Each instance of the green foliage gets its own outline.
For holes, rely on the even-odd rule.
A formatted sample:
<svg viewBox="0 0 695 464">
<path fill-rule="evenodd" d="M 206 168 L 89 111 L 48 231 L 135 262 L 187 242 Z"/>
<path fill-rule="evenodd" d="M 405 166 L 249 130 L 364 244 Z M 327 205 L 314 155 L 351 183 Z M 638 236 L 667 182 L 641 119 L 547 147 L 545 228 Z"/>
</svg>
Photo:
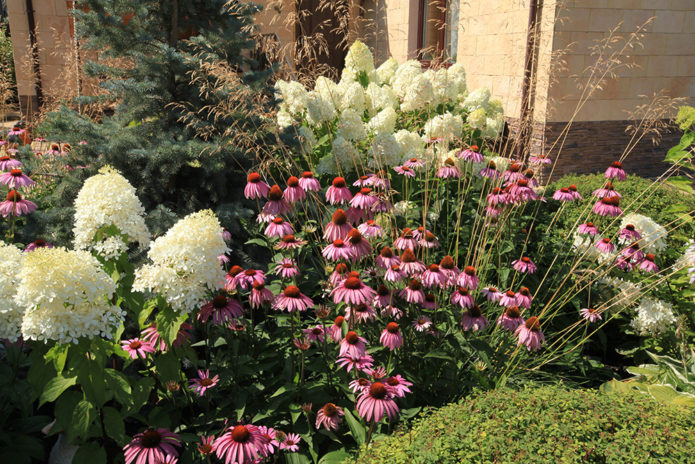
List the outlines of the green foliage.
<svg viewBox="0 0 695 464">
<path fill-rule="evenodd" d="M 686 131 L 691 129 L 695 124 L 695 108 L 688 106 L 683 106 L 679 108 L 679 111 L 675 121 L 679 126 L 681 130 Z"/>
<path fill-rule="evenodd" d="M 13 48 L 11 39 L 8 35 L 8 31 L 9 25 L 3 21 L 0 24 L 0 89 L 6 94 L 2 97 L 7 99 L 4 103 L 17 103 L 16 82 L 13 54 Z"/>
<path fill-rule="evenodd" d="M 377 441 L 351 462 L 363 464 L 387 462 L 391 464 L 485 462 L 561 462 L 565 463 L 582 462 L 609 463 L 640 462 L 695 462 L 692 452 L 692 445 L 695 440 L 695 415 L 682 407 L 661 405 L 647 396 L 636 393 L 602 393 L 589 390 L 567 390 L 560 386 L 535 388 L 528 387 L 520 391 L 500 389 L 486 393 L 459 404 L 451 405 L 438 410 L 417 421 L 411 429 Z"/>
</svg>

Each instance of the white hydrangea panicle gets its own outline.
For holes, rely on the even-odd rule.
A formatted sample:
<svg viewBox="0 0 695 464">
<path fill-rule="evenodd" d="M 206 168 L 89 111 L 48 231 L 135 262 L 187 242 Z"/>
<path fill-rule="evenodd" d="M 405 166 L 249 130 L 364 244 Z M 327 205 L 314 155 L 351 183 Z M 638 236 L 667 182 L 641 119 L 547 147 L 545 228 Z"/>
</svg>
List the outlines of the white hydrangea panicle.
<svg viewBox="0 0 695 464">
<path fill-rule="evenodd" d="M 677 269 L 686 269 L 689 277 L 689 283 L 692 285 L 695 281 L 695 241 L 691 240 L 688 242 L 688 246 L 684 253 L 678 260 L 674 266 Z"/>
<path fill-rule="evenodd" d="M 431 83 L 424 74 L 417 74 L 407 87 L 402 98 L 401 107 L 402 111 L 413 111 L 425 108 L 433 102 L 434 98 L 434 91 Z"/>
<path fill-rule="evenodd" d="M 0 241 L 0 339 L 8 339 L 12 342 L 16 341 L 21 335 L 21 325 L 24 311 L 14 300 L 19 283 L 18 275 L 22 260 L 23 253 L 16 246 Z"/>
<path fill-rule="evenodd" d="M 450 141 L 461 137 L 463 129 L 463 121 L 461 115 L 453 115 L 449 112 L 447 112 L 442 115 L 437 115 L 425 123 L 424 128 L 425 137 L 429 139 L 436 138 L 441 138 L 446 141 Z"/>
<path fill-rule="evenodd" d="M 279 109 L 287 112 L 292 115 L 300 115 L 306 111 L 307 107 L 307 92 L 304 86 L 300 83 L 296 81 L 290 81 L 278 80 L 275 85 L 275 89 L 276 97 L 280 99 Z"/>
<path fill-rule="evenodd" d="M 315 168 L 315 172 L 319 175 L 334 175 L 340 172 L 334 156 L 333 154 L 328 154 L 321 158 Z"/>
<path fill-rule="evenodd" d="M 317 142 L 317 141 L 313 132 L 311 129 L 305 126 L 300 126 L 298 130 L 298 136 L 302 147 L 306 152 L 310 153 L 313 149 Z"/>
<path fill-rule="evenodd" d="M 332 103 L 334 107 L 340 107 L 343 95 L 345 89 L 332 80 L 324 76 L 319 76 L 316 80 L 314 88 L 314 91 L 318 92 L 324 99 Z"/>
<path fill-rule="evenodd" d="M 337 113 L 335 108 L 331 102 L 325 99 L 317 91 L 311 91 L 306 94 L 306 103 L 307 107 L 306 116 L 307 122 L 311 125 L 320 125 L 326 122 L 331 121 L 337 117 Z"/>
<path fill-rule="evenodd" d="M 401 129 L 393 135 L 400 146 L 403 156 L 403 161 L 412 158 L 420 158 L 424 156 L 425 150 L 425 143 L 420 135 L 416 133 L 408 131 L 407 129 Z"/>
<path fill-rule="evenodd" d="M 470 112 L 472 112 L 481 109 L 487 111 L 488 105 L 490 98 L 491 94 L 490 90 L 486 87 L 482 87 L 469 93 L 465 98 L 463 102 L 464 108 Z"/>
<path fill-rule="evenodd" d="M 647 216 L 635 213 L 629 213 L 624 215 L 620 225 L 621 229 L 630 224 L 634 225 L 636 230 L 641 234 L 642 239 L 638 242 L 643 251 L 647 253 L 657 253 L 663 251 L 667 248 L 667 241 L 668 234 L 666 229 Z M 623 244 L 627 244 L 628 240 L 619 237 L 619 243 Z"/>
<path fill-rule="evenodd" d="M 487 123 L 487 116 L 485 108 L 478 108 L 470 113 L 467 117 L 467 121 L 468 125 L 474 129 L 484 129 Z"/>
<path fill-rule="evenodd" d="M 597 259 L 602 253 L 595 247 L 596 243 L 599 238 L 595 236 L 580 234 L 575 230 L 573 237 L 572 249 L 581 255 L 585 259 L 590 260 Z"/>
<path fill-rule="evenodd" d="M 349 108 L 351 108 L 361 114 L 367 109 L 367 100 L 364 89 L 359 82 L 352 82 L 345 85 L 345 91 L 342 97 L 340 108 L 343 110 Z"/>
<path fill-rule="evenodd" d="M 376 69 L 377 79 L 378 77 L 378 83 L 382 85 L 387 84 L 391 84 L 397 70 L 399 66 L 397 61 L 394 57 L 390 57 Z"/>
<path fill-rule="evenodd" d="M 22 336 L 26 339 L 43 340 L 53 340 L 59 343 L 75 343 L 82 337 L 92 338 L 99 336 L 111 339 L 113 329 L 120 325 L 126 314 L 110 302 L 117 287 L 112 279 L 104 272 L 99 263 L 89 252 L 82 250 L 68 250 L 64 248 L 55 248 L 39 248 L 25 255 L 18 275 L 19 283 L 14 302 L 25 311 L 21 327 Z"/>
<path fill-rule="evenodd" d="M 356 40 L 349 48 L 345 58 L 345 63 L 341 78 L 354 81 L 358 80 L 360 72 L 364 72 L 369 80 L 370 81 L 376 81 L 376 73 L 374 67 L 374 59 L 372 54 L 368 47 L 363 42 Z"/>
<path fill-rule="evenodd" d="M 396 123 L 398 117 L 396 111 L 391 107 L 386 107 L 374 116 L 367 124 L 368 128 L 375 134 L 386 133 L 393 133 Z"/>
<path fill-rule="evenodd" d="M 447 69 L 447 75 L 451 92 L 455 92 L 455 97 L 451 99 L 454 100 L 465 94 L 467 90 L 466 77 L 464 66 L 458 63 L 455 63 Z"/>
<path fill-rule="evenodd" d="M 332 146 L 332 157 L 337 168 L 344 174 L 350 173 L 355 171 L 356 167 L 360 162 L 359 152 L 353 144 L 342 136 L 339 135 L 334 138 Z"/>
<path fill-rule="evenodd" d="M 382 132 L 375 137 L 371 147 L 372 155 L 369 160 L 369 166 L 374 169 L 388 168 L 400 164 L 403 158 L 403 154 L 399 144 L 392 133 Z"/>
<path fill-rule="evenodd" d="M 436 105 L 457 99 L 458 95 L 458 89 L 456 85 L 452 84 L 449 79 L 448 73 L 446 68 L 441 68 L 435 71 L 431 69 L 425 71 L 424 76 L 429 80 L 433 87 L 434 97 L 432 104 Z"/>
<path fill-rule="evenodd" d="M 422 75 L 422 67 L 420 62 L 416 60 L 409 60 L 398 67 L 392 80 L 392 87 L 398 97 L 402 99 L 404 98 L 412 83 L 415 78 Z"/>
<path fill-rule="evenodd" d="M 493 117 L 487 117 L 485 127 L 483 130 L 481 135 L 486 138 L 490 138 L 493 139 L 498 137 L 501 133 L 503 129 L 504 125 L 504 120 L 502 114 L 498 113 Z"/>
<path fill-rule="evenodd" d="M 664 301 L 647 297 L 643 297 L 636 309 L 636 317 L 631 321 L 630 325 L 641 335 L 658 336 L 670 330 L 673 325 L 676 321 L 672 304 Z"/>
<path fill-rule="evenodd" d="M 295 120 L 288 111 L 282 109 L 277 112 L 277 123 L 280 128 L 284 128 L 292 126 L 294 124 Z"/>
<path fill-rule="evenodd" d="M 138 243 L 141 248 L 145 248 L 149 244 L 150 235 L 144 220 L 145 211 L 136 194 L 135 188 L 116 170 L 109 166 L 105 166 L 99 170 L 98 174 L 87 179 L 75 199 L 75 224 L 73 229 L 75 249 L 93 250 L 108 259 L 114 258 L 126 251 L 129 243 Z M 107 237 L 100 243 L 95 243 L 95 234 L 103 228 L 113 226 L 118 228 L 120 235 Z"/>
<path fill-rule="evenodd" d="M 616 296 L 608 302 L 609 307 L 616 307 L 619 309 L 632 305 L 639 300 L 642 294 L 642 285 L 616 277 L 605 276 L 598 279 L 598 282 L 602 284 L 610 287 L 616 292 Z"/>
<path fill-rule="evenodd" d="M 365 127 L 360 114 L 352 108 L 343 109 L 338 122 L 338 126 L 337 134 L 351 141 L 361 141 L 365 139 L 367 135 Z"/>
<path fill-rule="evenodd" d="M 380 86 L 374 83 L 370 83 L 365 92 L 367 107 L 371 115 L 373 115 L 380 110 L 388 107 L 397 108 L 398 102 L 396 95 L 393 89 L 389 85 Z"/>
<path fill-rule="evenodd" d="M 393 213 L 398 216 L 403 216 L 407 213 L 409 214 L 417 210 L 417 205 L 415 202 L 404 200 L 394 203 Z"/>
<path fill-rule="evenodd" d="M 204 210 L 189 215 L 179 221 L 165 234 L 154 241 L 147 255 L 152 262 L 137 269 L 133 289 L 137 291 L 152 291 L 161 295 L 174 310 L 187 313 L 197 309 L 208 297 L 209 292 L 222 288 L 225 273 L 218 260 L 218 256 L 225 254 L 229 251 L 220 233 L 222 229 L 218 219 L 211 210 Z"/>
</svg>

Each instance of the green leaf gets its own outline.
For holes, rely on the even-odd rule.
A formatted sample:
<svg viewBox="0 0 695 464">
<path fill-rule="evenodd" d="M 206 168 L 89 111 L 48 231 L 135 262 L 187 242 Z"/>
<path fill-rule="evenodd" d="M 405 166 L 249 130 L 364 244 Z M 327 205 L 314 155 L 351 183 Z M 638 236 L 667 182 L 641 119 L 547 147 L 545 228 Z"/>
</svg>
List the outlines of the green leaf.
<svg viewBox="0 0 695 464">
<path fill-rule="evenodd" d="M 319 460 L 319 464 L 342 464 L 346 459 L 350 457 L 350 456 L 346 451 L 342 450 L 336 450 L 338 451 L 333 451 L 326 454 Z"/>
<path fill-rule="evenodd" d="M 123 419 L 120 414 L 115 408 L 109 407 L 105 407 L 103 410 L 103 420 L 106 433 L 112 438 L 121 446 L 125 444 L 128 440 L 125 434 L 125 425 Z"/>
<path fill-rule="evenodd" d="M 180 381 L 180 365 L 178 357 L 171 351 L 168 351 L 158 356 L 155 362 L 157 373 L 160 378 L 161 382 L 174 381 Z"/>
<path fill-rule="evenodd" d="M 668 385 L 654 384 L 656 385 L 649 385 L 647 388 L 648 391 L 654 399 L 662 403 L 671 403 L 680 394 L 672 386 Z"/>
<path fill-rule="evenodd" d="M 65 366 L 70 345 L 56 345 L 49 349 L 44 358 L 47 362 L 52 362 L 58 374 L 61 374 Z"/>
<path fill-rule="evenodd" d="M 106 464 L 107 460 L 106 452 L 102 446 L 94 442 L 89 442 L 79 447 L 72 460 L 72 464 Z"/>
<path fill-rule="evenodd" d="M 306 456 L 298 453 L 288 453 L 290 454 L 285 454 L 285 458 L 287 463 L 290 464 L 310 464 L 311 462 Z"/>
<path fill-rule="evenodd" d="M 684 192 L 691 194 L 693 193 L 693 181 L 685 176 L 673 176 L 668 179 L 668 183 L 678 189 Z"/>
<path fill-rule="evenodd" d="M 72 414 L 72 421 L 70 429 L 75 435 L 83 437 L 86 436 L 92 423 L 96 416 L 96 411 L 92 403 L 86 400 L 81 400 L 76 406 Z"/>
<path fill-rule="evenodd" d="M 147 300 L 143 306 L 142 310 L 138 313 L 138 322 L 140 329 L 145 329 L 146 322 L 152 312 L 157 306 L 158 299 Z"/>
<path fill-rule="evenodd" d="M 101 407 L 106 401 L 106 397 L 104 373 L 104 366 L 97 360 L 88 360 L 82 364 L 78 372 L 78 379 L 87 399 L 97 407 Z"/>
<path fill-rule="evenodd" d="M 114 369 L 107 368 L 104 372 L 104 377 L 108 386 L 113 392 L 116 399 L 123 405 L 132 405 L 132 400 L 131 396 L 132 390 L 127 377 L 122 373 Z"/>
<path fill-rule="evenodd" d="M 138 411 L 147 401 L 155 383 L 154 379 L 150 377 L 144 377 L 136 384 L 132 388 L 132 404 L 129 408 L 130 412 L 134 413 Z"/>
<path fill-rule="evenodd" d="M 167 347 L 171 347 L 178 334 L 178 332 L 183 322 L 188 318 L 188 314 L 180 314 L 176 312 L 168 306 L 166 306 L 156 315 L 157 331 L 164 341 Z"/>
<path fill-rule="evenodd" d="M 58 399 L 61 394 L 70 387 L 76 384 L 77 378 L 76 376 L 66 377 L 59 375 L 48 382 L 45 386 L 40 396 L 39 407 L 48 402 L 52 402 Z"/>
<path fill-rule="evenodd" d="M 348 409 L 344 409 L 345 417 L 353 437 L 360 446 L 365 442 L 366 436 L 366 429 L 359 420 L 354 417 L 352 413 Z"/>
<path fill-rule="evenodd" d="M 268 245 L 267 241 L 259 238 L 254 238 L 245 242 L 246 245 L 252 244 L 257 245 L 263 247 L 267 247 Z"/>
</svg>

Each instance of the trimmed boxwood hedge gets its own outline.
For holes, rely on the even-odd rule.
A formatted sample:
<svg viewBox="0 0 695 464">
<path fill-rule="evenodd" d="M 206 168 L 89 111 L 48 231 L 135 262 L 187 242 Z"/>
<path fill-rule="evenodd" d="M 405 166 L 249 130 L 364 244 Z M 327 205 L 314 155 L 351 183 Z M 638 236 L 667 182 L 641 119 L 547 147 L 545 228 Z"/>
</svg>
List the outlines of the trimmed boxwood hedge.
<svg viewBox="0 0 695 464">
<path fill-rule="evenodd" d="M 356 464 L 467 463 L 688 463 L 695 463 L 695 413 L 685 407 L 659 404 L 646 395 L 635 393 L 602 393 L 592 390 L 568 390 L 560 386 L 545 386 L 517 391 L 505 388 L 484 393 L 460 404 L 452 404 L 437 410 L 416 421 L 409 431 L 399 432 L 387 437 L 379 437 L 352 462 Z"/>
</svg>

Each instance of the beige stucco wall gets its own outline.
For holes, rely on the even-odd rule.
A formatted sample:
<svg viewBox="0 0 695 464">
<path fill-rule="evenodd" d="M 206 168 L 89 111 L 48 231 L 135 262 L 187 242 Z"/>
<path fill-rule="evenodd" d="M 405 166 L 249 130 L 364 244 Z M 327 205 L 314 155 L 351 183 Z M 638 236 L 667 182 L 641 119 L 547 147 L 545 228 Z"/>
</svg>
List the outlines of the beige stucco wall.
<svg viewBox="0 0 695 464">
<path fill-rule="evenodd" d="M 579 121 L 598 120 L 628 120 L 628 113 L 648 101 L 638 95 L 650 96 L 662 89 L 673 97 L 695 97 L 695 0 L 568 0 L 558 14 L 563 19 L 555 24 L 554 50 L 559 51 L 567 49 L 565 57 L 567 70 L 557 75 L 557 82 L 550 91 L 552 110 L 547 121 L 568 121 L 577 107 L 581 93 L 576 84 L 586 82 L 587 71 L 597 60 L 591 56 L 590 48 L 607 35 L 609 30 L 623 23 L 616 35 L 624 37 L 652 18 L 641 40 L 642 45 L 626 51 L 620 59 L 635 66 L 631 69 L 621 68 L 616 79 L 607 80 L 600 91 L 595 92 L 590 101 L 579 112 L 575 119 Z"/>
</svg>

